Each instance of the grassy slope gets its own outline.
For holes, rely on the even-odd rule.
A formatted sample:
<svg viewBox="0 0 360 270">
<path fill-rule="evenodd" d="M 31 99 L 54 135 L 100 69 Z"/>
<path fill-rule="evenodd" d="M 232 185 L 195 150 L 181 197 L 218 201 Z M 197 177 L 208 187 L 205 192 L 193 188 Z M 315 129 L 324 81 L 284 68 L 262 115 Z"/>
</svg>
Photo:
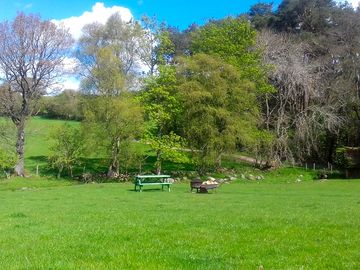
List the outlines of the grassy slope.
<svg viewBox="0 0 360 270">
<path fill-rule="evenodd" d="M 49 153 L 48 144 L 49 146 L 49 134 L 53 129 L 62 125 L 66 122 L 74 126 L 78 125 L 79 123 L 74 121 L 52 120 L 46 119 L 39 117 L 34 117 L 29 120 L 26 126 L 26 142 L 25 147 L 26 169 L 31 173 L 35 173 L 37 164 L 39 167 L 40 173 L 44 172 L 44 170 L 47 170 L 47 156 Z"/>
<path fill-rule="evenodd" d="M 238 182 L 222 186 L 216 194 L 190 194 L 186 184 L 175 184 L 172 192 L 150 191 L 135 193 L 131 184 L 96 184 L 67 186 L 67 182 L 62 182 L 56 187 L 54 181 L 34 180 L 27 183 L 27 189 L 21 189 L 22 180 L 16 180 L 11 183 L 5 182 L 0 183 L 0 269 L 210 269 L 257 269 L 261 264 L 267 269 L 360 269 L 359 253 L 360 237 L 358 230 L 360 223 L 359 196 L 360 182 L 334 181 L 284 184 L 248 183 Z M 29 188 L 33 184 L 37 187 Z"/>
</svg>

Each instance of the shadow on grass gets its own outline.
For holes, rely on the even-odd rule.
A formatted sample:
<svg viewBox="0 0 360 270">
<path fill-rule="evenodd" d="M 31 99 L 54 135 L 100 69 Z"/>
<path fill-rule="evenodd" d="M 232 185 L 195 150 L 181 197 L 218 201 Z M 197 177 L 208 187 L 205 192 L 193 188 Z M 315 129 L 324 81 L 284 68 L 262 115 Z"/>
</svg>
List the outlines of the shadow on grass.
<svg viewBox="0 0 360 270">
<path fill-rule="evenodd" d="M 73 174 L 75 179 L 79 179 L 84 173 L 89 173 L 95 175 L 99 175 L 103 174 L 106 175 L 108 168 L 109 160 L 104 158 L 81 158 L 80 163 L 73 168 Z M 56 177 L 58 172 L 56 168 L 51 167 L 48 161 L 48 156 L 40 155 L 42 156 L 31 156 L 26 158 L 26 168 L 30 174 L 36 174 L 38 168 L 38 174 L 41 176 L 49 176 Z M 126 169 L 126 174 L 155 174 L 156 170 L 154 165 L 156 161 L 156 157 L 150 156 L 141 164 L 136 164 Z M 163 163 L 162 168 L 162 172 L 171 174 L 171 172 L 186 171 L 192 171 L 196 168 L 193 164 L 189 163 L 176 163 L 167 161 Z M 69 173 L 65 168 L 61 174 L 61 178 L 67 179 L 71 180 Z M 124 168 L 120 168 L 124 171 Z"/>
<path fill-rule="evenodd" d="M 138 193 L 147 192 L 170 192 L 166 189 L 162 190 L 161 188 L 150 188 L 142 189 L 142 191 L 140 192 L 138 188 L 136 191 L 135 191 L 134 187 L 133 189 L 128 189 L 129 192 L 138 192 Z"/>
</svg>

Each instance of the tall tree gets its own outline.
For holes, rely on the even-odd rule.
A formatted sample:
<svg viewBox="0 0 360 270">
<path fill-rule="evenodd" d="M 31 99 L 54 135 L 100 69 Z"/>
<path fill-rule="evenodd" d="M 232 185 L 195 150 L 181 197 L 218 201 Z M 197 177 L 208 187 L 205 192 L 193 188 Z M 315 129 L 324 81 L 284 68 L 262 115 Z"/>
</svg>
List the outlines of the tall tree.
<svg viewBox="0 0 360 270">
<path fill-rule="evenodd" d="M 248 16 L 253 26 L 257 29 L 262 29 L 273 23 L 274 19 L 273 8 L 273 3 L 264 3 L 260 2 L 250 7 L 248 14 Z"/>
<path fill-rule="evenodd" d="M 158 69 L 158 73 L 149 78 L 147 81 L 145 89 L 141 95 L 141 100 L 143 104 L 147 119 L 149 124 L 148 127 L 146 139 L 150 146 L 156 153 L 156 169 L 158 174 L 160 174 L 163 160 L 168 160 L 180 162 L 185 160 L 185 156 L 180 153 L 181 149 L 183 146 L 183 139 L 175 133 L 176 129 L 176 123 L 179 119 L 180 107 L 180 103 L 176 96 L 176 71 L 174 66 L 166 65 L 161 65 Z"/>
<path fill-rule="evenodd" d="M 199 171 L 203 174 L 209 165 L 214 164 L 221 167 L 221 158 L 224 153 L 235 150 L 238 144 L 245 146 L 249 145 L 253 142 L 255 134 L 258 130 L 259 118 L 259 107 L 256 98 L 255 84 L 248 80 L 241 77 L 237 69 L 233 66 L 226 63 L 218 57 L 211 56 L 204 54 L 197 54 L 193 56 L 181 58 L 178 65 L 179 94 L 181 103 L 183 107 L 182 117 L 183 121 L 183 132 L 197 158 Z"/>
<path fill-rule="evenodd" d="M 142 113 L 138 103 L 128 92 L 125 85 L 125 76 L 121 68 L 120 60 L 114 52 L 112 46 L 99 49 L 96 55 L 96 61 L 87 80 L 83 81 L 82 86 L 86 99 L 83 127 L 86 131 L 86 135 L 88 143 L 94 151 L 98 150 L 105 155 L 109 165 L 108 176 L 113 177 L 119 174 L 121 157 L 127 144 L 137 137 L 138 137 L 142 127 Z"/>
<path fill-rule="evenodd" d="M 277 29 L 282 31 L 297 32 L 302 31 L 314 33 L 318 33 L 321 32 L 332 24 L 332 13 L 335 2 L 332 0 L 284 0 L 279 6 L 276 15 L 276 20 L 274 20 L 274 25 Z"/>
<path fill-rule="evenodd" d="M 0 78 L 7 90 L 1 94 L 0 102 L 6 113 L 11 118 L 17 129 L 17 134 L 16 151 L 18 156 L 18 160 L 15 169 L 15 173 L 20 176 L 24 176 L 24 159 L 25 125 L 26 120 L 33 112 L 34 105 L 38 102 L 40 96 L 44 94 L 47 90 L 54 86 L 57 81 L 63 73 L 63 64 L 66 56 L 74 41 L 66 28 L 60 27 L 49 21 L 43 20 L 38 16 L 19 13 L 13 21 L 5 21 L 0 24 L 0 72 L 4 78 Z"/>
</svg>

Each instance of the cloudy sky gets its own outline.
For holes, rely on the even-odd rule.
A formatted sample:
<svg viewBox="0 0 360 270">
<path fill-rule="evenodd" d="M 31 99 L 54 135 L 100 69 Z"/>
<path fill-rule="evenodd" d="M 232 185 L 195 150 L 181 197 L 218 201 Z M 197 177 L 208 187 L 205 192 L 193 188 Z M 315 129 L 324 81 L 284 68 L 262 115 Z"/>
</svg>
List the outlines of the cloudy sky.
<svg viewBox="0 0 360 270">
<path fill-rule="evenodd" d="M 71 1 L 67 0 L 0 0 L 0 20 L 4 18 L 12 18 L 19 11 L 38 13 L 44 18 L 51 19 L 63 19 L 73 17 L 81 17 L 85 20 L 89 20 L 92 15 L 95 18 L 103 19 L 106 14 L 105 10 L 100 8 L 101 2 L 107 10 L 116 9 L 128 10 L 137 20 L 144 14 L 151 16 L 156 15 L 160 21 L 165 21 L 169 24 L 181 28 L 185 28 L 190 24 L 195 22 L 200 24 L 210 18 L 220 18 L 229 15 L 239 14 L 248 10 L 251 5 L 259 2 L 259 0 L 249 0 L 245 1 L 241 0 L 172 0 L 104 0 L 96 4 L 96 0 L 75 0 Z"/>
<path fill-rule="evenodd" d="M 202 24 L 212 18 L 222 18 L 229 15 L 234 15 L 247 12 L 250 6 L 259 2 L 259 0 L 158 0 L 104 0 L 99 2 L 88 0 L 27 0 L 0 0 L 0 21 L 7 19 L 11 19 L 20 11 L 27 13 L 33 13 L 40 14 L 43 19 L 50 19 L 59 22 L 64 22 L 69 28 L 75 39 L 80 36 L 82 27 L 86 24 L 96 21 L 104 23 L 111 14 L 118 12 L 126 22 L 132 18 L 136 19 L 140 19 L 142 15 L 156 16 L 159 21 L 163 21 L 170 25 L 184 29 L 192 23 Z M 66 80 L 65 87 L 74 88 L 78 88 L 78 81 L 73 78 Z M 266 2 L 273 2 L 277 5 L 281 0 L 270 1 L 264 0 Z M 355 7 L 359 0 L 350 0 Z"/>
</svg>

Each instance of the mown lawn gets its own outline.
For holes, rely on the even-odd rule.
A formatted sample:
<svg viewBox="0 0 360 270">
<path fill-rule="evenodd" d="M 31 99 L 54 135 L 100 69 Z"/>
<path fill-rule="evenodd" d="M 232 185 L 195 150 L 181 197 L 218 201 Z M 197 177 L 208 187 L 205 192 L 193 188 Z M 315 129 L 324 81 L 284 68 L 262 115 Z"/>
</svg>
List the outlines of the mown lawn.
<svg viewBox="0 0 360 270">
<path fill-rule="evenodd" d="M 215 194 L 191 194 L 187 184 L 175 184 L 171 193 L 156 190 L 134 193 L 132 184 L 96 184 L 78 185 L 67 182 L 41 179 L 16 179 L 0 182 L 0 269 L 258 269 L 261 264 L 266 269 L 360 269 L 360 196 L 360 182 L 339 180 L 317 181 L 306 181 L 299 183 L 246 183 L 239 181 L 224 185 Z"/>
</svg>

